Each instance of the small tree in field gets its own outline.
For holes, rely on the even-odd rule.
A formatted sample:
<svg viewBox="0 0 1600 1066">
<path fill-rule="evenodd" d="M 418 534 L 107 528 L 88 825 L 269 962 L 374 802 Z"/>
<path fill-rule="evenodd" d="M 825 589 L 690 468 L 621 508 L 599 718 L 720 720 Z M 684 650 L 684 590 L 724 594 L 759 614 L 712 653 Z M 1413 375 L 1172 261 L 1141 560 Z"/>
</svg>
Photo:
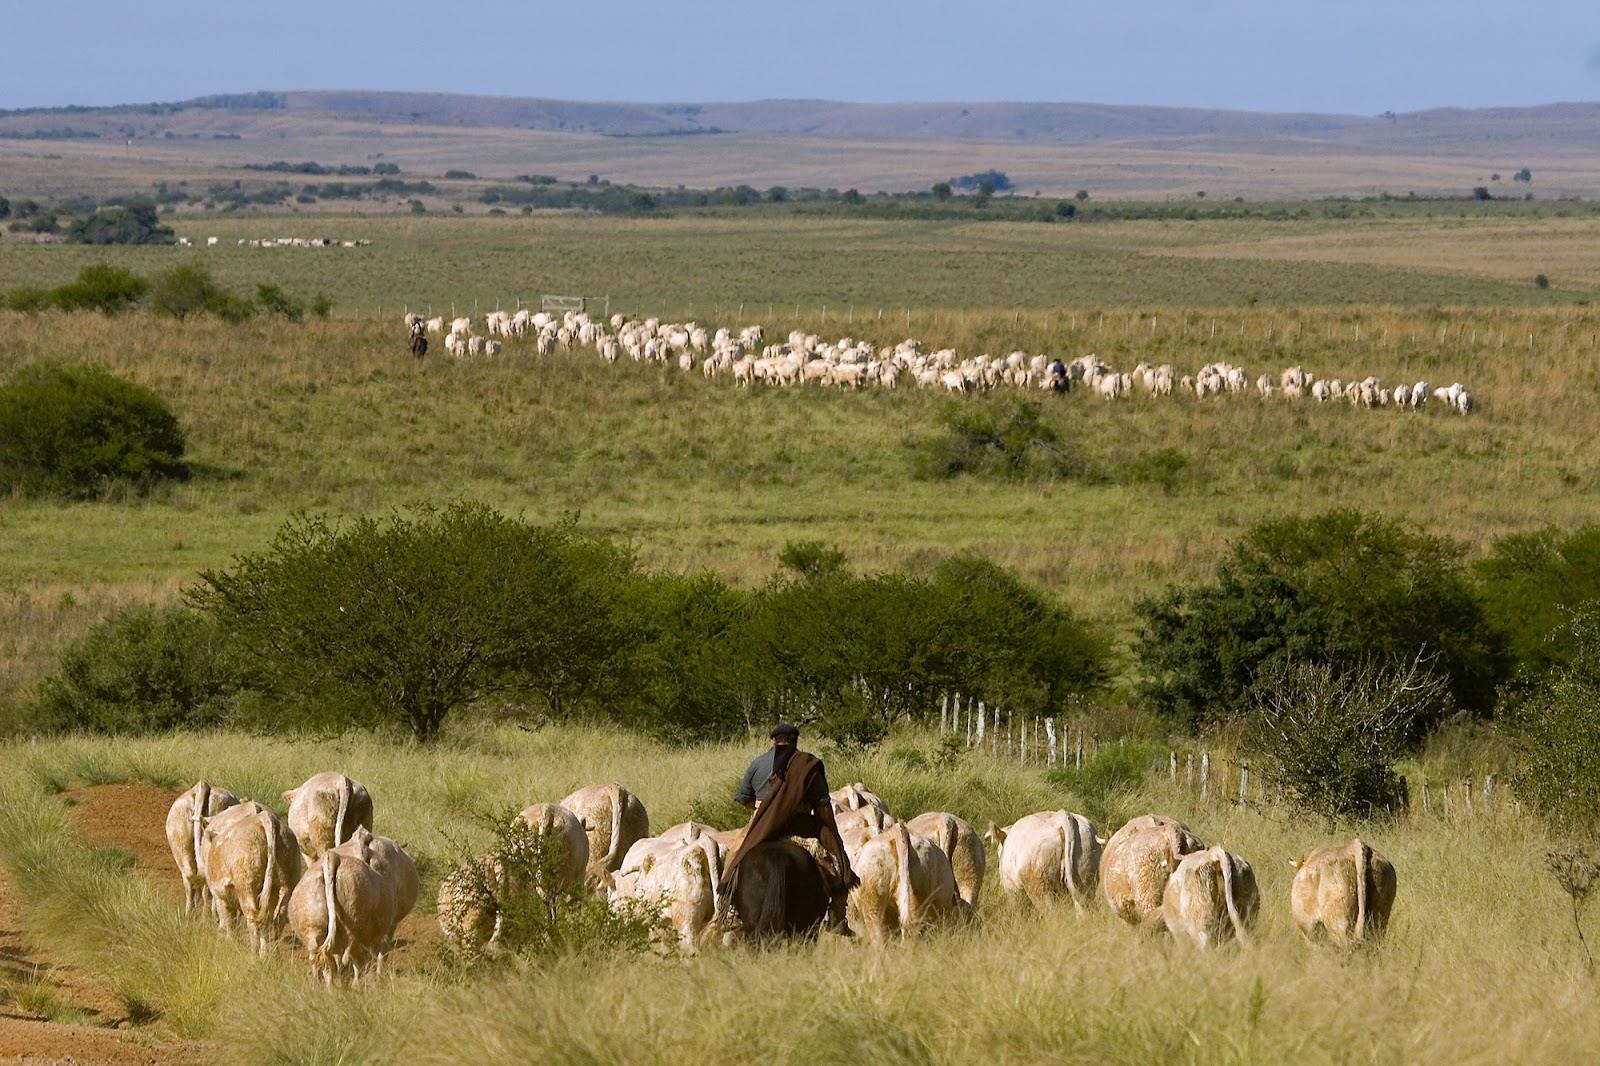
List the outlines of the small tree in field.
<svg viewBox="0 0 1600 1066">
<path fill-rule="evenodd" d="M 944 202 L 949 200 L 952 195 L 952 186 L 947 182 L 938 182 L 932 186 L 931 191 L 933 198 L 939 202 Z"/>
<path fill-rule="evenodd" d="M 463 503 L 382 521 L 361 517 L 339 527 L 319 517 L 297 517 L 285 525 L 266 552 L 238 558 L 230 569 L 206 571 L 190 596 L 195 605 L 215 616 L 259 662 L 271 686 L 280 693 L 333 712 L 340 723 L 365 724 L 397 718 L 423 742 L 435 738 L 448 714 L 489 694 L 528 686 L 529 680 L 515 667 L 539 643 L 529 637 L 574 620 L 540 614 L 535 605 L 550 602 L 550 584 L 559 584 L 567 554 L 579 540 L 569 526 L 538 528 L 478 504 Z"/>
<path fill-rule="evenodd" d="M 1447 694 L 1445 682 L 1418 659 L 1406 666 L 1379 666 L 1370 663 L 1342 671 L 1332 665 L 1297 662 L 1273 664 L 1261 673 L 1243 718 L 1248 745 L 1262 761 L 1261 774 L 1282 790 L 1295 806 L 1333 822 L 1344 817 L 1365 818 L 1405 803 L 1405 786 L 1393 767 L 1405 751 L 1418 719 L 1431 711 Z"/>
</svg>

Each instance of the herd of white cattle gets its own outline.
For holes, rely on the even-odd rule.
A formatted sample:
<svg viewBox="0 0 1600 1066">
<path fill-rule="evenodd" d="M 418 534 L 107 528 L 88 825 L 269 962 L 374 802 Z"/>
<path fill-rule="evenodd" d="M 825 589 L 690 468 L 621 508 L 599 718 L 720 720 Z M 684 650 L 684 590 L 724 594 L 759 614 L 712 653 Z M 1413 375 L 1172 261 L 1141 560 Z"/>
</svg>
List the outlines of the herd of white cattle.
<svg viewBox="0 0 1600 1066">
<path fill-rule="evenodd" d="M 1217 845 L 1209 847 L 1179 821 L 1155 814 L 1136 817 L 1105 839 L 1085 816 L 1064 811 L 1032 813 L 1003 828 L 991 823 L 984 835 L 953 813 L 928 812 L 901 823 L 876 794 L 858 782 L 831 793 L 845 850 L 862 884 L 850 892 L 846 920 L 853 935 L 875 944 L 974 913 L 987 872 L 986 840 L 996 848 L 1001 890 L 1042 907 L 1067 898 L 1081 916 L 1100 888 L 1113 913 L 1132 926 L 1171 934 L 1204 949 L 1248 940 L 1261 903 L 1251 863 Z M 416 864 L 395 840 L 372 834 L 374 803 L 365 786 L 341 773 L 325 771 L 282 795 L 288 817 L 202 780 L 177 798 L 166 817 L 166 833 L 185 891 L 186 913 L 210 906 L 224 932 L 243 925 L 255 950 L 266 955 L 287 927 L 305 949 L 312 975 L 330 983 L 379 971 L 401 921 L 414 908 L 420 888 Z M 627 788 L 615 783 L 583 787 L 557 803 L 535 803 L 517 816 L 540 842 L 554 846 L 556 888 L 600 893 L 615 906 L 659 907 L 664 948 L 694 954 L 706 946 L 732 944 L 746 935 L 719 887 L 725 864 L 744 834 L 687 821 L 650 836 L 646 807 Z M 1297 857 L 1290 902 L 1295 922 L 1308 941 L 1349 947 L 1384 934 L 1398 885 L 1392 864 L 1358 838 L 1345 844 L 1316 848 Z M 452 872 L 441 884 L 437 910 L 443 935 L 453 946 L 494 951 L 503 928 L 494 900 L 514 891 L 542 898 L 551 886 L 509 884 L 499 858 L 491 853 Z M 471 889 L 475 878 L 499 889 L 487 895 Z"/>
<path fill-rule="evenodd" d="M 369 246 L 372 242 L 368 239 L 341 239 L 325 237 L 311 238 L 291 237 L 244 239 L 237 239 L 237 247 L 277 247 L 328 248 L 335 247 L 352 248 Z M 191 247 L 195 244 L 190 237 L 177 237 L 177 247 Z M 206 247 L 216 247 L 221 243 L 219 237 L 211 236 L 206 238 L 204 243 Z"/>
<path fill-rule="evenodd" d="M 470 316 L 425 318 L 412 312 L 405 315 L 407 333 L 443 334 L 447 352 L 456 357 L 500 355 L 507 340 L 530 337 L 539 356 L 576 346 L 590 349 L 611 364 L 626 356 L 635 362 L 675 365 L 687 374 L 698 370 L 708 379 L 730 378 L 736 385 L 817 385 L 858 389 L 916 387 L 964 395 L 1004 388 L 1066 392 L 1084 388 L 1109 402 L 1138 395 L 1169 398 L 1175 391 L 1202 399 L 1254 392 L 1261 397 L 1413 411 L 1434 402 L 1464 415 L 1473 409 L 1474 397 L 1460 382 L 1435 387 L 1425 380 L 1390 385 L 1373 375 L 1354 380 L 1319 377 L 1299 366 L 1251 377 L 1244 368 L 1223 362 L 1208 363 L 1192 375 L 1178 373 L 1172 365 L 1141 362 L 1130 371 L 1117 371 L 1093 353 L 1068 360 L 1016 350 L 1004 356 L 963 356 L 953 348 L 927 349 L 919 339 L 905 339 L 893 347 L 879 347 L 849 336 L 830 343 L 815 334 L 793 330 L 783 342 L 768 345 L 762 326 L 711 330 L 695 322 L 664 322 L 656 318 L 632 319 L 620 313 L 603 322 L 583 312 L 537 313 L 524 309 L 515 312 L 493 311 L 485 317 L 481 334 Z"/>
</svg>

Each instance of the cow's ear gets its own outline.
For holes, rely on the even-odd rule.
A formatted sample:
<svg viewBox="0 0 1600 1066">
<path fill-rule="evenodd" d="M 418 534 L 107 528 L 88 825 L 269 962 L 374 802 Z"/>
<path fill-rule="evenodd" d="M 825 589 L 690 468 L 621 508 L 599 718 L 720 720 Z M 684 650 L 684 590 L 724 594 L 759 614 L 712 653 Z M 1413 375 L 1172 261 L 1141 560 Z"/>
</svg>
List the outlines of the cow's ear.
<svg viewBox="0 0 1600 1066">
<path fill-rule="evenodd" d="M 297 790 L 293 789 L 286 790 L 281 793 L 281 801 L 285 803 L 292 803 Z"/>
<path fill-rule="evenodd" d="M 1306 853 L 1302 852 L 1290 861 L 1290 865 L 1297 870 L 1303 866 L 1306 857 Z"/>
</svg>

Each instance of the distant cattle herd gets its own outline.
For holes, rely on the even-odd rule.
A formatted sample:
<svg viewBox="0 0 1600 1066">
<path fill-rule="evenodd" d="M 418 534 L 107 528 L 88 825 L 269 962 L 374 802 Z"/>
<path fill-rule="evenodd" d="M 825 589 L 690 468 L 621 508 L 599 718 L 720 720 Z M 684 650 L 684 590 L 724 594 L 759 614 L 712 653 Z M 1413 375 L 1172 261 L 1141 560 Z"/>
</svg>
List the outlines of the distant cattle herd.
<svg viewBox="0 0 1600 1066">
<path fill-rule="evenodd" d="M 1060 810 L 1034 813 L 982 834 L 955 814 L 929 811 L 901 823 L 874 792 L 857 782 L 832 793 L 832 805 L 848 857 L 860 880 L 847 901 L 848 932 L 876 944 L 975 915 L 987 868 L 985 840 L 996 848 L 1001 891 L 1040 908 L 1069 901 L 1080 915 L 1094 904 L 1097 885 L 1114 914 L 1130 925 L 1206 948 L 1248 942 L 1261 902 L 1252 865 L 1219 845 L 1209 847 L 1179 821 L 1154 814 L 1135 817 L 1105 839 L 1084 816 Z M 755 847 L 742 863 L 732 899 L 722 889 L 724 864 L 744 833 L 686 821 L 652 836 L 646 808 L 628 788 L 612 783 L 582 788 L 556 803 L 535 803 L 517 817 L 523 829 L 558 861 L 517 874 L 493 851 L 445 876 L 438 894 L 438 919 L 447 942 L 458 948 L 494 952 L 503 934 L 503 908 L 518 898 L 549 900 L 554 892 L 589 892 L 616 908 L 657 908 L 660 947 L 685 953 L 784 935 L 816 936 L 828 908 L 814 841 L 781 838 Z M 202 780 L 177 798 L 166 817 L 166 834 L 185 889 L 186 912 L 211 907 L 223 931 L 244 927 L 254 949 L 266 955 L 289 929 L 306 952 L 312 974 L 328 983 L 379 972 L 400 924 L 419 898 L 418 868 L 401 844 L 372 832 L 376 804 L 365 786 L 341 773 L 325 772 L 282 794 L 288 816 Z M 1367 844 L 1357 839 L 1299 855 L 1288 901 L 1296 925 L 1309 941 L 1345 947 L 1380 938 L 1387 926 L 1398 885 L 1392 864 Z"/>
<path fill-rule="evenodd" d="M 793 330 L 782 343 L 768 344 L 762 326 L 711 330 L 695 322 L 664 322 L 656 318 L 633 319 L 619 313 L 602 322 L 583 312 L 489 312 L 479 334 L 471 317 L 429 318 L 409 312 L 404 319 L 414 354 L 425 354 L 427 335 L 442 335 L 446 351 L 454 357 L 498 356 L 508 340 L 529 338 L 539 356 L 575 347 L 590 349 L 611 364 L 626 356 L 635 362 L 674 365 L 687 374 L 698 370 L 707 379 L 729 379 L 741 387 L 814 385 L 853 389 L 914 387 L 963 395 L 1005 388 L 1063 393 L 1084 389 L 1110 402 L 1138 395 L 1167 398 L 1177 393 L 1202 398 L 1254 394 L 1262 398 L 1414 411 L 1433 403 L 1464 415 L 1474 408 L 1474 395 L 1460 382 L 1436 386 L 1426 380 L 1388 384 L 1372 374 L 1347 380 L 1321 377 L 1298 366 L 1252 377 L 1245 368 L 1222 362 L 1210 362 L 1192 374 L 1181 374 L 1172 365 L 1143 363 L 1119 372 L 1092 353 L 1071 358 L 1015 351 L 1003 356 L 963 356 L 953 348 L 933 349 L 910 337 L 889 348 L 848 337 L 828 343 L 817 335 Z"/>
</svg>

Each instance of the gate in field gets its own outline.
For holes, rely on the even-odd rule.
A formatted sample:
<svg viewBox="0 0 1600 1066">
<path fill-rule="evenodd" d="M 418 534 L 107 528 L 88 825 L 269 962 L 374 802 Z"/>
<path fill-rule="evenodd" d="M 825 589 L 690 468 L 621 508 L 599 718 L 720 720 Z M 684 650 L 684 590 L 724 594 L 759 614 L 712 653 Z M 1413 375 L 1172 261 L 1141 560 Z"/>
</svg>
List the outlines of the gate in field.
<svg viewBox="0 0 1600 1066">
<path fill-rule="evenodd" d="M 599 297 L 588 297 L 577 295 L 544 294 L 541 298 L 542 310 L 546 312 L 585 312 L 591 303 L 603 303 L 605 315 L 609 315 L 609 296 Z"/>
</svg>

